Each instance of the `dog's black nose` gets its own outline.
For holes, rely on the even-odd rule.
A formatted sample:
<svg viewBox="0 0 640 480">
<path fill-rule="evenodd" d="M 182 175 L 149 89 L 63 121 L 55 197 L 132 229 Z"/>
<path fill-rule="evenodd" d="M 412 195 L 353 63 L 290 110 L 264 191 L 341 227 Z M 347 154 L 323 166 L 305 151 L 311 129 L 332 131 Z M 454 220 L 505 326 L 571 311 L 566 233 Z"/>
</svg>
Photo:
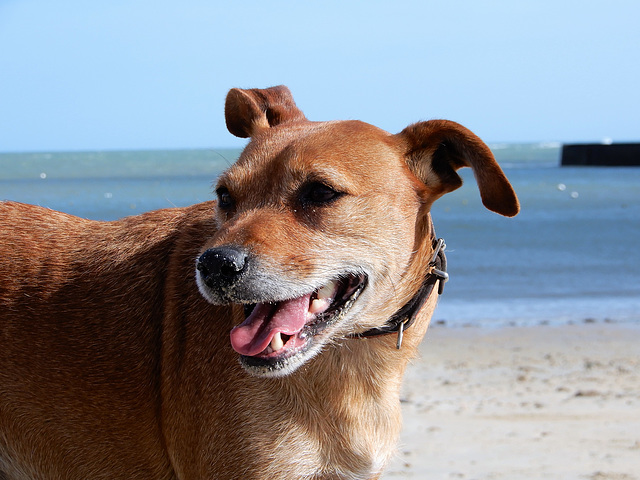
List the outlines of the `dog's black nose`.
<svg viewBox="0 0 640 480">
<path fill-rule="evenodd" d="M 207 249 L 197 260 L 197 268 L 200 273 L 205 284 L 212 288 L 217 286 L 233 284 L 241 275 L 245 269 L 247 264 L 247 253 L 235 247 L 224 247 Z"/>
</svg>

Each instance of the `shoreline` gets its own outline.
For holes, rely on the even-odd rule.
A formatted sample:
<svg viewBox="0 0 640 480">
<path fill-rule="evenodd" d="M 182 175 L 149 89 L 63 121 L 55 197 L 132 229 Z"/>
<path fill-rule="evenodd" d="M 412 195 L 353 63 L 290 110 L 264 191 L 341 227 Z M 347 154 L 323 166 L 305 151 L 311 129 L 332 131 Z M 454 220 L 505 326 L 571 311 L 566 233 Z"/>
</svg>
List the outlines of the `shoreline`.
<svg viewBox="0 0 640 480">
<path fill-rule="evenodd" d="M 523 329 L 541 327 L 565 327 L 593 325 L 608 326 L 622 326 L 640 329 L 640 322 L 635 315 L 631 318 L 627 318 L 619 319 L 606 317 L 604 318 L 585 317 L 580 320 L 570 319 L 536 320 L 535 322 L 514 320 L 506 320 L 495 322 L 480 321 L 476 322 L 462 321 L 450 322 L 444 319 L 432 319 L 429 329 L 467 329 L 490 330 L 517 328 Z"/>
<path fill-rule="evenodd" d="M 520 327 L 543 325 L 553 326 L 576 325 L 588 323 L 607 324 L 640 324 L 640 299 L 637 295 L 609 296 L 594 296 L 586 292 L 572 296 L 564 296 L 542 299 L 538 298 L 532 299 L 517 297 L 506 299 L 463 300 L 446 297 L 440 300 L 432 318 L 432 325 L 444 325 L 448 327 L 474 327 L 487 328 Z"/>
<path fill-rule="evenodd" d="M 420 348 L 420 357 L 412 362 L 405 375 L 401 399 L 404 419 L 398 454 L 387 468 L 381 479 L 477 479 L 518 480 L 544 479 L 581 480 L 640 480 L 640 324 L 588 322 L 574 325 L 546 325 L 492 328 L 431 326 Z"/>
</svg>

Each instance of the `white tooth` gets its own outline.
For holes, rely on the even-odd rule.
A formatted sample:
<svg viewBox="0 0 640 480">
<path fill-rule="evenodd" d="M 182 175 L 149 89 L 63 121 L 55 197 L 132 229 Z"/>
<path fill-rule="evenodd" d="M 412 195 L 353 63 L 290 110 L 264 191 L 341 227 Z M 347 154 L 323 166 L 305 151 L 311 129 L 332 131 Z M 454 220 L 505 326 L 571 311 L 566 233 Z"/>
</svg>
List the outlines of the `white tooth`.
<svg viewBox="0 0 640 480">
<path fill-rule="evenodd" d="M 284 345 L 280 332 L 277 332 L 272 339 L 270 345 L 274 352 L 276 352 L 280 350 Z"/>
<path fill-rule="evenodd" d="M 327 309 L 329 304 L 329 302 L 325 299 L 314 299 L 311 303 L 309 307 L 309 313 L 314 314 L 321 312 Z"/>
<path fill-rule="evenodd" d="M 318 290 L 317 294 L 317 298 L 320 299 L 325 299 L 332 298 L 337 288 L 337 283 L 334 279 L 334 281 L 331 281 Z"/>
</svg>

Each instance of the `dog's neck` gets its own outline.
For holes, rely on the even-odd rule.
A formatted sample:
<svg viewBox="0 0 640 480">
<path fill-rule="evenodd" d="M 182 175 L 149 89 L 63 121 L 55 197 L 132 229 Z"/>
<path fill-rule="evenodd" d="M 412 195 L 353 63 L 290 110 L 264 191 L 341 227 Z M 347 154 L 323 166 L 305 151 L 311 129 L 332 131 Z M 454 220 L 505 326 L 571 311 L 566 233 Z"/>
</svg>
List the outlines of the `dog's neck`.
<svg viewBox="0 0 640 480">
<path fill-rule="evenodd" d="M 269 381 L 270 395 L 275 395 L 279 404 L 291 408 L 289 415 L 296 415 L 296 426 L 301 426 L 298 441 L 302 450 L 304 445 L 315 446 L 315 457 L 308 460 L 317 463 L 320 470 L 340 468 L 327 474 L 326 478 L 376 478 L 395 451 L 395 447 L 401 428 L 401 410 L 400 405 L 401 381 L 408 363 L 416 354 L 418 345 L 426 332 L 431 314 L 435 305 L 437 294 L 434 290 L 412 328 L 406 332 L 402 349 L 397 350 L 395 335 L 385 335 L 372 338 L 346 339 L 325 349 L 319 356 L 289 376 Z"/>
<path fill-rule="evenodd" d="M 402 348 L 396 349 L 396 335 L 383 335 L 366 338 L 346 338 L 329 346 L 313 360 L 289 376 L 268 381 L 270 394 L 276 397 L 280 405 L 289 406 L 296 410 L 291 412 L 302 425 L 301 444 L 315 445 L 321 452 L 313 461 L 320 462 L 324 459 L 328 462 L 323 468 L 341 467 L 343 474 L 328 474 L 326 478 L 375 478 L 394 452 L 401 427 L 401 415 L 400 400 L 402 378 L 409 361 L 416 356 L 418 347 L 427 330 L 438 296 L 436 287 L 425 302 L 411 328 L 405 332 Z M 415 265 L 419 269 L 425 266 Z"/>
<path fill-rule="evenodd" d="M 420 287 L 413 297 L 391 316 L 385 325 L 373 328 L 364 332 L 351 335 L 350 338 L 365 338 L 393 334 L 397 335 L 396 348 L 400 349 L 402 345 L 405 330 L 411 327 L 415 321 L 422 308 L 430 297 L 434 289 L 441 295 L 445 283 L 449 277 L 446 271 L 446 257 L 444 253 L 446 246 L 443 239 L 438 239 L 434 241 L 434 251 L 432 258 Z"/>
</svg>

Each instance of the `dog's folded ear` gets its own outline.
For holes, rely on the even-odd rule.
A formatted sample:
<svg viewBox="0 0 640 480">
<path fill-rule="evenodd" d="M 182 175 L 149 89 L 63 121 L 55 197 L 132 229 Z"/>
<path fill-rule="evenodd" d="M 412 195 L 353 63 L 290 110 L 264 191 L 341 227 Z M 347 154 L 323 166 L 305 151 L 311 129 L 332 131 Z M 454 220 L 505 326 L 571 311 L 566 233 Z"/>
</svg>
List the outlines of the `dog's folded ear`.
<svg viewBox="0 0 640 480">
<path fill-rule="evenodd" d="M 274 126 L 297 121 L 305 120 L 304 114 L 298 109 L 288 88 L 282 85 L 265 89 L 250 89 L 246 90 L 235 88 L 229 91 L 225 104 L 225 116 L 227 128 L 233 135 L 243 138 L 251 137 Z"/>
<path fill-rule="evenodd" d="M 454 190 L 462 186 L 462 180 L 455 171 L 462 167 L 469 167 L 473 170 L 480 192 L 483 203 L 487 208 L 504 216 L 515 216 L 519 211 L 519 203 L 515 193 L 488 146 L 468 129 L 454 122 L 445 120 L 433 120 L 410 125 L 397 135 L 405 145 L 407 163 L 410 169 L 425 185 L 436 198 Z"/>
</svg>

